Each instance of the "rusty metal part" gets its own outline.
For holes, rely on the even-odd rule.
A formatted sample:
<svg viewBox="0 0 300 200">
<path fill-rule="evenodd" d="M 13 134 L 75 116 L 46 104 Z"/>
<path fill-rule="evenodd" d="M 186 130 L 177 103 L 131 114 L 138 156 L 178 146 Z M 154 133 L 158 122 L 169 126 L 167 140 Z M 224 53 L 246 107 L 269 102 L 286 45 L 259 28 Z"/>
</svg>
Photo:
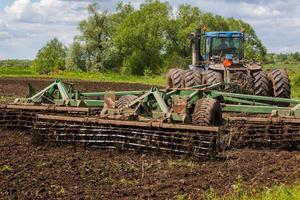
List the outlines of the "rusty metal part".
<svg viewBox="0 0 300 200">
<path fill-rule="evenodd" d="M 179 124 L 165 123 L 154 121 L 147 122 L 133 121 L 111 120 L 107 119 L 103 119 L 95 117 L 74 117 L 70 116 L 52 115 L 37 114 L 37 118 L 38 120 L 42 120 L 46 119 L 56 121 L 74 122 L 89 123 L 95 123 L 105 125 L 127 126 L 146 128 L 154 128 L 167 129 L 171 129 L 183 131 L 198 131 L 219 132 L 219 127 L 206 126 L 202 126 L 183 124 Z"/>
<path fill-rule="evenodd" d="M 38 114 L 37 117 L 33 132 L 48 141 L 51 141 L 67 143 L 72 142 L 90 144 L 106 148 L 116 148 L 142 150 L 155 150 L 193 155 L 198 157 L 209 156 L 207 157 L 215 156 L 218 150 L 217 143 L 219 132 L 219 127 L 204 127 L 189 125 L 170 124 L 155 122 L 120 121 L 95 118 L 81 117 L 69 117 L 53 115 L 44 115 Z"/>
</svg>

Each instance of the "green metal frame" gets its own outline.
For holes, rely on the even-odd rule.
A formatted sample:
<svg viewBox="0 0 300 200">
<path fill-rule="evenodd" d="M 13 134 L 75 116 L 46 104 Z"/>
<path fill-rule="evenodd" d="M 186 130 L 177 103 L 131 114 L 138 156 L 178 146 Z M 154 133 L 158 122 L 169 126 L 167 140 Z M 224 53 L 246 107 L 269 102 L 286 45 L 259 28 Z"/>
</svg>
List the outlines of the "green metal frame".
<svg viewBox="0 0 300 200">
<path fill-rule="evenodd" d="M 223 92 L 219 90 L 230 88 L 236 91 L 240 90 L 236 84 L 228 83 L 220 83 L 212 85 L 200 85 L 189 88 L 175 89 L 168 91 L 153 87 L 148 91 L 138 91 L 90 92 L 82 93 L 74 89 L 72 84 L 64 82 L 58 79 L 52 84 L 28 98 L 20 99 L 16 99 L 15 103 L 28 104 L 53 104 L 59 106 L 88 107 L 95 107 L 103 110 L 100 114 L 115 114 L 126 113 L 129 115 L 142 115 L 151 118 L 159 118 L 167 120 L 184 122 L 189 121 L 189 108 L 194 104 L 196 100 L 203 98 L 209 98 L 218 99 L 221 103 L 223 112 L 255 113 L 285 115 L 293 115 L 300 116 L 300 100 L 259 96 L 243 94 Z M 130 103 L 126 108 L 119 109 L 110 106 L 105 106 L 105 98 L 108 93 L 112 96 L 137 95 L 139 97 Z M 279 103 L 287 103 L 291 105 L 288 107 L 280 107 L 275 105 Z M 31 87 L 30 90 L 32 94 L 35 90 Z M 179 111 L 175 110 L 179 107 Z"/>
</svg>

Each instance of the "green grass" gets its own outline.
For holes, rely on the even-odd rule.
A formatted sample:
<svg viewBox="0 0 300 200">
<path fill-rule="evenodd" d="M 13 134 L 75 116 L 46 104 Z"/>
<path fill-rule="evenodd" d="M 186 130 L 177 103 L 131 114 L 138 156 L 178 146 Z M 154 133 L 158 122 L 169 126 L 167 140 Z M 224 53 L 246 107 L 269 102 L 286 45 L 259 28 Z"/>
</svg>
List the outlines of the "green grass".
<svg viewBox="0 0 300 200">
<path fill-rule="evenodd" d="M 250 199 L 259 200 L 274 200 L 278 199 L 283 200 L 300 200 L 300 183 L 299 185 L 291 186 L 282 185 L 280 186 L 276 186 L 269 188 L 265 189 L 261 192 L 253 196 L 255 198 L 253 198 L 250 196 L 246 197 L 250 200 Z"/>
<path fill-rule="evenodd" d="M 53 78 L 83 80 L 113 82 L 139 83 L 151 85 L 161 85 L 161 86 L 165 85 L 166 80 L 165 76 L 142 76 L 124 75 L 114 72 L 107 73 L 93 72 L 72 72 L 60 71 L 56 73 L 47 75 L 40 75 L 33 70 L 32 68 L 28 67 L 0 67 L 0 77 L 22 77 L 45 78 Z"/>
<path fill-rule="evenodd" d="M 221 196 L 213 189 L 212 188 L 207 191 L 204 197 L 204 199 L 211 200 L 300 200 L 300 183 L 290 186 L 282 184 L 283 185 L 277 185 L 270 187 L 259 187 L 255 186 L 247 189 L 245 186 L 242 176 L 238 176 L 232 186 L 233 191 L 228 194 L 224 195 L 226 196 Z"/>
<path fill-rule="evenodd" d="M 263 65 L 263 68 L 267 70 L 272 69 L 285 69 L 289 71 L 300 71 L 300 63 L 289 64 L 285 63 L 278 63 L 274 64 L 267 64 Z"/>
<path fill-rule="evenodd" d="M 157 85 L 164 86 L 166 83 L 166 76 L 142 76 L 124 75 L 114 72 L 107 73 L 93 72 L 69 72 L 61 71 L 53 74 L 45 75 L 40 75 L 34 71 L 31 67 L 0 67 L 0 77 L 22 77 L 45 78 L 56 78 L 74 80 L 87 80 L 94 81 L 115 82 L 138 83 L 153 85 Z M 264 70 L 276 69 L 280 69 L 284 68 L 288 70 L 291 82 L 292 88 L 292 98 L 300 98 L 300 63 L 296 64 L 291 64 L 279 63 L 277 64 L 268 64 L 263 66 Z"/>
<path fill-rule="evenodd" d="M 31 75 L 33 76 L 38 75 L 38 74 L 34 72 L 32 68 L 28 67 L 21 67 L 15 66 L 13 67 L 0 67 L 0 75 L 1 77 L 14 75 L 15 76 L 24 76 Z"/>
<path fill-rule="evenodd" d="M 201 199 L 210 200 L 300 200 L 300 184 L 295 185 L 293 186 L 281 185 L 270 187 L 266 187 L 259 189 L 254 190 L 254 189 L 248 191 L 245 189 L 243 181 L 242 182 L 241 179 L 235 182 L 232 186 L 233 190 L 232 192 L 226 195 L 220 195 L 214 190 L 212 188 L 207 191 Z M 191 194 L 185 193 L 183 194 L 178 194 L 174 196 L 174 199 L 181 200 L 191 200 Z"/>
</svg>

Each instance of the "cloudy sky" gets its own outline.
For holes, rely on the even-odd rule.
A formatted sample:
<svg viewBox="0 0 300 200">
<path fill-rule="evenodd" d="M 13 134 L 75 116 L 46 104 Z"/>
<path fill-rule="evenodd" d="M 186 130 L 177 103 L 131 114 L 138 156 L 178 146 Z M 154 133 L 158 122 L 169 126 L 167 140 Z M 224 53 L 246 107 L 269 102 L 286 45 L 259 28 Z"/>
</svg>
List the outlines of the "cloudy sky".
<svg viewBox="0 0 300 200">
<path fill-rule="evenodd" d="M 22 58 L 27 59 L 32 59 L 40 48 L 53 37 L 58 37 L 61 41 L 67 45 L 71 43 L 73 37 L 77 32 L 77 25 L 79 21 L 85 18 L 87 14 L 85 9 L 88 4 L 92 2 L 98 2 L 101 9 L 106 10 L 113 11 L 116 4 L 119 0 L 0 0 L 0 59 Z M 170 0 L 169 2 L 175 10 L 179 4 L 185 3 L 197 6 L 204 11 L 209 11 L 227 17 L 233 17 L 243 19 L 252 25 L 255 29 L 258 35 L 266 46 L 269 52 L 289 52 L 300 51 L 300 0 Z M 143 0 L 123 0 L 123 2 L 130 2 L 133 6 L 137 7 Z"/>
</svg>

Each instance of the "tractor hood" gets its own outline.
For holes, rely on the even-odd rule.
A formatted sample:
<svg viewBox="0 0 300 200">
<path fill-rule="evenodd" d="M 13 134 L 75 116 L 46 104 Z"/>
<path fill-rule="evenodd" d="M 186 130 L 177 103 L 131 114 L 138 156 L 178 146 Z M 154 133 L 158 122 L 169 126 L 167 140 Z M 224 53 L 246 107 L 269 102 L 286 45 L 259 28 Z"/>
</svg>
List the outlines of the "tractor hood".
<svg viewBox="0 0 300 200">
<path fill-rule="evenodd" d="M 252 70 L 250 71 L 255 70 L 260 70 L 261 68 L 261 66 L 255 63 L 250 63 L 252 64 L 245 64 L 246 67 L 250 69 L 248 70 Z"/>
</svg>

